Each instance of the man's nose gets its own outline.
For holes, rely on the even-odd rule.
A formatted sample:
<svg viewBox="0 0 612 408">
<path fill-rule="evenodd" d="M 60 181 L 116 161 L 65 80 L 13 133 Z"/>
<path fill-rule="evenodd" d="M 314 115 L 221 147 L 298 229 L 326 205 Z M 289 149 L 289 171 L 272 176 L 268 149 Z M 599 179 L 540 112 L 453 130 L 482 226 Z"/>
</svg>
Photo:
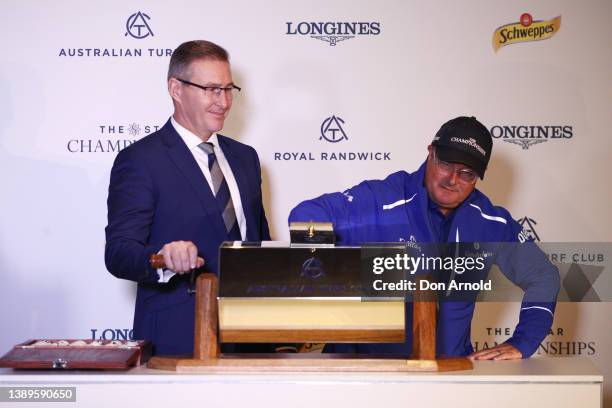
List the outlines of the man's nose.
<svg viewBox="0 0 612 408">
<path fill-rule="evenodd" d="M 224 109 L 226 109 L 230 106 L 231 102 L 231 97 L 228 92 L 229 91 L 222 90 L 220 94 L 216 97 L 216 101 L 217 105 L 218 105 Z"/>
<path fill-rule="evenodd" d="M 453 186 L 457 184 L 458 178 L 458 173 L 457 171 L 453 169 L 453 170 L 448 177 L 448 179 L 447 180 L 449 185 Z"/>
</svg>

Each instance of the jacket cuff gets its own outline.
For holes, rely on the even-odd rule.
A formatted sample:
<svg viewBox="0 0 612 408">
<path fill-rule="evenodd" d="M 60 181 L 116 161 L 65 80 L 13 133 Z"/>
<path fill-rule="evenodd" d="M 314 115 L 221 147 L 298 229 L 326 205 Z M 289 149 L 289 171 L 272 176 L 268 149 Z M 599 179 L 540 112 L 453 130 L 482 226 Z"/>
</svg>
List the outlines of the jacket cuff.
<svg viewBox="0 0 612 408">
<path fill-rule="evenodd" d="M 531 342 L 527 340 L 518 338 L 513 336 L 503 343 L 509 344 L 513 346 L 520 351 L 523 359 L 528 358 L 538 349 L 539 343 L 534 345 L 532 341 Z"/>
</svg>

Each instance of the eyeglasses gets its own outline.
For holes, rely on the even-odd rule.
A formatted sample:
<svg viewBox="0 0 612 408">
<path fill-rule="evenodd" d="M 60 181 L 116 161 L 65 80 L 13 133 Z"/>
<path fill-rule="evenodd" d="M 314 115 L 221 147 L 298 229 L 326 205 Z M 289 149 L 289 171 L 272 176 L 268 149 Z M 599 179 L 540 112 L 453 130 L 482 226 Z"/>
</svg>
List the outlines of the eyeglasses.
<svg viewBox="0 0 612 408">
<path fill-rule="evenodd" d="M 200 89 L 204 90 L 206 96 L 210 97 L 214 96 L 215 97 L 219 97 L 224 92 L 227 97 L 231 98 L 234 96 L 233 93 L 235 91 L 241 92 L 241 88 L 233 84 L 227 87 L 209 86 L 205 86 L 194 83 L 175 77 L 175 79 L 182 83 L 193 86 Z"/>
<path fill-rule="evenodd" d="M 455 173 L 456 164 L 440 160 L 436 155 L 434 149 L 433 154 L 433 159 L 436 166 L 439 172 L 445 176 L 449 176 Z M 475 182 L 478 176 L 478 175 L 474 170 L 464 168 L 457 170 L 458 178 L 463 182 L 470 184 Z"/>
</svg>

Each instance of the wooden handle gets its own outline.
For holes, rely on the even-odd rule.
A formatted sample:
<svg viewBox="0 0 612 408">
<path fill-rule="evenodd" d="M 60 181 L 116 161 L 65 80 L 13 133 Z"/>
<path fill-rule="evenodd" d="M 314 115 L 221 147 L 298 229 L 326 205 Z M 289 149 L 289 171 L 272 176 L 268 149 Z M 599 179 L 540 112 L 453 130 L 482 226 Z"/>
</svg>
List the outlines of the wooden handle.
<svg viewBox="0 0 612 408">
<path fill-rule="evenodd" d="M 164 269 L 167 267 L 166 266 L 163 255 L 159 254 L 154 254 L 150 257 L 149 261 L 153 269 Z"/>
</svg>

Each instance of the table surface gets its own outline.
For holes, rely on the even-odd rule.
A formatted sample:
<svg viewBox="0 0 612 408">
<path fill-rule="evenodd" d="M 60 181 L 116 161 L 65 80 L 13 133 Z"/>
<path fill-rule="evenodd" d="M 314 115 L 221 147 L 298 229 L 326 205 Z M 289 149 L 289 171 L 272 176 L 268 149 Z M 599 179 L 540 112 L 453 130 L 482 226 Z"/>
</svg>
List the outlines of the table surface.
<svg viewBox="0 0 612 408">
<path fill-rule="evenodd" d="M 375 372 L 306 373 L 302 372 L 265 373 L 259 372 L 242 373 L 238 372 L 207 374 L 177 373 L 166 371 L 149 369 L 143 366 L 124 371 L 80 370 L 17 370 L 0 368 L 0 385 L 23 384 L 89 384 L 122 383 L 177 383 L 220 382 L 228 383 L 281 382 L 360 382 L 375 383 L 420 382 L 521 383 L 603 383 L 603 376 L 587 357 L 545 357 L 521 360 L 501 361 L 474 361 L 474 370 L 469 370 L 437 373 L 425 372 L 379 373 Z"/>
</svg>

